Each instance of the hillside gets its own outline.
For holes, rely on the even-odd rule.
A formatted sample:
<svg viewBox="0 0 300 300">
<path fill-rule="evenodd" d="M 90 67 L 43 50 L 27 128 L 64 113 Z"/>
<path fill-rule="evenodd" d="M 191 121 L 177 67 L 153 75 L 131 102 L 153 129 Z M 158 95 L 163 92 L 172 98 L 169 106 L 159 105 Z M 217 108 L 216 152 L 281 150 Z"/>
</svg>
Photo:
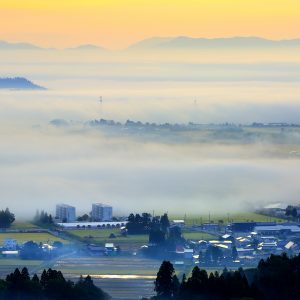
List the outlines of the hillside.
<svg viewBox="0 0 300 300">
<path fill-rule="evenodd" d="M 20 77 L 17 77 L 13 78 L 0 78 L 0 89 L 13 89 L 32 90 L 45 90 L 45 88 L 35 84 L 25 78 Z"/>
<path fill-rule="evenodd" d="M 41 48 L 35 45 L 28 43 L 12 43 L 4 41 L 0 41 L 0 50 L 40 50 Z"/>
</svg>

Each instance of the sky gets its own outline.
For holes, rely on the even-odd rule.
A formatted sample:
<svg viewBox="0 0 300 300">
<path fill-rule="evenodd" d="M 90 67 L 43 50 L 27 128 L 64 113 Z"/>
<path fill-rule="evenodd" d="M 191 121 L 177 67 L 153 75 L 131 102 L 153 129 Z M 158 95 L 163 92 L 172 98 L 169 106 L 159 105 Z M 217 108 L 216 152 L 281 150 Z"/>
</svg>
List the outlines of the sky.
<svg viewBox="0 0 300 300">
<path fill-rule="evenodd" d="M 18 42 L 23 41 L 30 42 L 47 47 L 67 47 L 90 43 L 112 49 L 124 48 L 133 43 L 143 39 L 155 36 L 184 36 L 213 38 L 218 37 L 245 36 L 258 36 L 273 39 L 288 39 L 300 37 L 300 0 L 253 0 L 249 1 L 241 0 L 154 0 L 150 1 L 142 0 L 17 0 L 0 0 L 0 40 L 4 40 Z"/>
</svg>

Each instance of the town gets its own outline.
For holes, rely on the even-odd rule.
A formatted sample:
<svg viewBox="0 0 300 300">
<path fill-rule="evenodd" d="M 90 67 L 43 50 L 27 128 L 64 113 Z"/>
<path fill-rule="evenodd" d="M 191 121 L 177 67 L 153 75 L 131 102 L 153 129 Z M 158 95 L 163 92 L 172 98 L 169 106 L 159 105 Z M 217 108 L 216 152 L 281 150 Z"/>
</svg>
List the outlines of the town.
<svg viewBox="0 0 300 300">
<path fill-rule="evenodd" d="M 288 205 L 269 205 L 258 211 L 256 216 L 265 216 L 265 221 L 246 220 L 242 222 L 230 221 L 229 213 L 226 220 L 211 220 L 205 221 L 194 219 L 193 223 L 185 219 L 177 219 L 169 220 L 168 215 L 156 216 L 146 213 L 120 217 L 113 216 L 113 207 L 102 203 L 93 203 L 90 212 L 77 217 L 75 207 L 67 204 L 56 204 L 55 217 L 44 212 L 35 217 L 36 224 L 42 223 L 50 225 L 26 229 L 19 229 L 1 228 L 1 234 L 8 237 L 3 240 L 1 252 L 3 257 L 18 256 L 21 252 L 22 247 L 17 240 L 9 237 L 17 233 L 19 234 L 47 232 L 60 239 L 53 245 L 43 244 L 43 248 L 53 252 L 57 246 L 63 247 L 61 240 L 68 240 L 68 244 L 75 241 L 80 241 L 86 244 L 87 253 L 94 256 L 111 255 L 143 255 L 174 260 L 176 264 L 197 264 L 209 267 L 230 267 L 237 268 L 241 266 L 252 266 L 257 264 L 261 258 L 265 258 L 271 254 L 279 254 L 285 252 L 291 256 L 300 253 L 300 225 L 298 215 L 300 218 L 300 207 Z M 122 252 L 122 242 L 118 245 L 118 236 L 124 238 L 131 236 L 142 236 L 140 248 L 136 248 L 136 242 L 130 248 L 130 237 Z M 97 236 L 98 232 L 108 233 L 106 241 L 111 241 L 101 245 L 93 235 Z M 174 241 L 167 251 L 160 251 L 166 246 L 165 242 L 167 238 L 172 236 Z M 165 226 L 160 225 L 165 217 Z M 159 247 L 159 256 L 154 254 Z M 153 238 L 154 234 L 159 236 Z M 158 233 L 162 233 L 162 237 Z"/>
<path fill-rule="evenodd" d="M 202 219 L 172 219 L 166 214 L 159 216 L 153 216 L 149 213 L 131 214 L 127 217 L 113 216 L 113 206 L 101 203 L 93 203 L 90 212 L 77 217 L 75 207 L 67 204 L 57 204 L 55 210 L 55 216 L 42 211 L 37 213 L 31 227 L 27 225 L 23 227 L 6 226 L 1 229 L 1 264 L 6 272 L 11 260 L 12 266 L 16 259 L 32 261 L 48 261 L 54 265 L 67 255 L 78 267 L 82 261 L 89 261 L 108 262 L 112 268 L 117 264 L 123 261 L 129 264 L 141 260 L 143 264 L 147 261 L 171 260 L 178 270 L 188 270 L 197 265 L 202 268 L 209 270 L 221 270 L 225 268 L 236 270 L 241 267 L 248 268 L 256 266 L 261 259 L 265 259 L 272 254 L 280 254 L 285 253 L 291 257 L 300 254 L 300 224 L 298 219 L 300 207 L 288 205 L 269 205 L 247 216 L 255 218 L 242 221 L 235 221 L 229 214 L 222 219 L 216 220 L 209 216 L 210 220 L 206 221 Z M 1 216 L 6 213 L 14 216 L 10 211 L 2 211 Z M 39 269 L 37 264 L 33 269 L 35 271 Z"/>
</svg>

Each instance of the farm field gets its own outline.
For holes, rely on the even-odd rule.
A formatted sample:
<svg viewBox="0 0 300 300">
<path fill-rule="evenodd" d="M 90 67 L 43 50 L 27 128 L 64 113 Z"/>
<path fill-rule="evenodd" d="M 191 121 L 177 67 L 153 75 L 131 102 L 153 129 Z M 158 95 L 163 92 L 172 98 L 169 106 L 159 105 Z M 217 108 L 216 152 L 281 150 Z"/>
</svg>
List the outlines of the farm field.
<svg viewBox="0 0 300 300">
<path fill-rule="evenodd" d="M 219 237 L 211 234 L 210 234 L 202 232 L 183 232 L 182 234 L 185 239 L 188 240 L 213 240 Z"/>
<path fill-rule="evenodd" d="M 149 296 L 153 295 L 153 291 L 154 286 L 153 282 L 161 264 L 161 260 L 150 259 L 137 257 L 77 257 L 73 257 L 62 258 L 58 259 L 53 265 L 46 266 L 63 272 L 65 278 L 76 282 L 81 275 L 91 275 L 93 279 L 94 283 L 110 294 L 115 299 L 140 299 L 140 296 Z M 35 260 L 5 259 L 0 259 L 0 277 L 3 277 L 18 268 L 28 267 L 29 271 L 34 270 L 40 275 L 45 266 L 43 261 Z M 180 268 L 176 268 L 178 273 L 182 271 Z"/>
<path fill-rule="evenodd" d="M 10 229 L 18 229 L 22 230 L 35 229 L 39 227 L 37 226 L 36 225 L 29 222 L 15 222 L 11 225 Z"/>
<path fill-rule="evenodd" d="M 122 250 L 128 251 L 129 250 L 136 251 L 143 245 L 148 242 L 148 235 L 129 235 L 125 237 L 120 234 L 120 229 L 83 229 L 81 230 L 73 230 L 67 231 L 70 235 L 74 236 L 85 242 L 99 244 L 103 245 L 106 243 L 113 243 L 116 245 L 120 246 Z M 109 238 L 110 234 L 114 234 L 116 238 Z"/>
<path fill-rule="evenodd" d="M 66 278 L 76 281 L 80 275 L 91 275 L 93 279 L 94 283 L 110 294 L 115 299 L 140 299 L 141 296 L 148 297 L 152 296 L 154 293 L 154 281 L 159 268 L 161 264 L 161 260 L 142 258 L 133 256 L 131 257 L 76 257 L 66 258 L 59 260 L 54 264 L 53 268 L 61 270 Z M 176 271 L 180 272 L 179 267 Z"/>
<path fill-rule="evenodd" d="M 259 214 L 252 212 L 247 212 L 245 213 L 222 214 L 212 214 L 198 215 L 188 215 L 190 214 L 182 215 L 170 216 L 169 218 L 170 220 L 179 219 L 185 220 L 186 225 L 189 225 L 205 223 L 209 222 L 209 220 L 218 223 L 219 220 L 221 220 L 225 223 L 234 222 L 248 222 L 252 221 L 263 222 L 269 222 L 271 221 L 282 222 L 285 220 L 278 218 L 272 217 Z"/>
<path fill-rule="evenodd" d="M 161 262 L 160 260 L 151 259 L 136 257 L 135 256 L 127 257 L 120 256 L 116 257 L 109 257 L 105 256 L 95 257 L 83 257 L 70 257 L 57 260 L 53 267 L 53 268 L 61 270 L 64 274 L 83 275 L 132 275 L 147 276 L 156 275 Z"/>
<path fill-rule="evenodd" d="M 14 268 L 22 268 L 26 266 L 30 273 L 31 268 L 35 268 L 42 264 L 42 261 L 38 260 L 28 260 L 14 259 L 10 258 L 8 259 L 4 258 L 0 258 L 0 277 L 3 277 L 12 272 L 16 269 Z"/>
<path fill-rule="evenodd" d="M 52 235 L 48 233 L 0 233 L 0 244 L 3 244 L 4 240 L 7 239 L 13 239 L 17 240 L 18 243 L 23 243 L 27 241 L 31 241 L 31 240 L 38 243 L 43 242 L 50 242 L 59 241 L 63 243 L 67 243 L 69 242 L 58 237 Z"/>
</svg>

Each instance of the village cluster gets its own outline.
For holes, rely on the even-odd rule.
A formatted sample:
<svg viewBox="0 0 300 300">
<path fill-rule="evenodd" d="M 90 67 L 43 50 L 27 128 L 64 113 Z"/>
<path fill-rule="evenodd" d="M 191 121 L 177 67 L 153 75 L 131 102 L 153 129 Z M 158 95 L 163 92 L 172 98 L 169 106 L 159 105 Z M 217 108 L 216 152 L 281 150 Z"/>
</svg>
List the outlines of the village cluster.
<svg viewBox="0 0 300 300">
<path fill-rule="evenodd" d="M 269 222 L 256 222 L 252 221 L 223 223 L 213 221 L 190 225 L 184 220 L 170 220 L 168 227 L 165 232 L 165 240 L 161 241 L 153 236 L 150 231 L 148 239 L 136 249 L 129 247 L 123 250 L 115 236 L 117 235 L 125 239 L 131 234 L 128 230 L 128 217 L 113 217 L 113 207 L 99 202 L 92 205 L 91 211 L 87 219 L 79 221 L 76 215 L 76 207 L 65 204 L 57 204 L 54 227 L 50 229 L 32 229 L 31 232 L 45 232 L 57 237 L 57 241 L 38 243 L 29 240 L 20 244 L 16 239 L 9 238 L 9 232 L 1 245 L 1 253 L 3 257 L 38 258 L 47 259 L 69 251 L 80 251 L 71 245 L 74 241 L 72 233 L 87 232 L 87 236 L 82 240 L 85 247 L 79 250 L 94 257 L 107 255 L 122 256 L 142 255 L 169 259 L 173 261 L 175 265 L 189 265 L 194 264 L 209 267 L 228 267 L 255 266 L 262 259 L 266 258 L 271 254 L 280 254 L 285 252 L 290 256 L 297 255 L 300 251 L 300 223 L 289 218 Z M 294 208 L 266 207 L 261 213 L 274 217 L 286 217 L 288 209 L 294 212 Z M 89 236 L 88 231 L 101 232 L 108 231 L 108 236 L 104 243 L 93 243 L 93 236 Z M 196 238 L 197 234 L 204 234 L 202 239 Z M 151 215 L 147 213 L 148 217 L 153 222 Z M 68 243 L 60 242 L 65 239 Z"/>
</svg>

